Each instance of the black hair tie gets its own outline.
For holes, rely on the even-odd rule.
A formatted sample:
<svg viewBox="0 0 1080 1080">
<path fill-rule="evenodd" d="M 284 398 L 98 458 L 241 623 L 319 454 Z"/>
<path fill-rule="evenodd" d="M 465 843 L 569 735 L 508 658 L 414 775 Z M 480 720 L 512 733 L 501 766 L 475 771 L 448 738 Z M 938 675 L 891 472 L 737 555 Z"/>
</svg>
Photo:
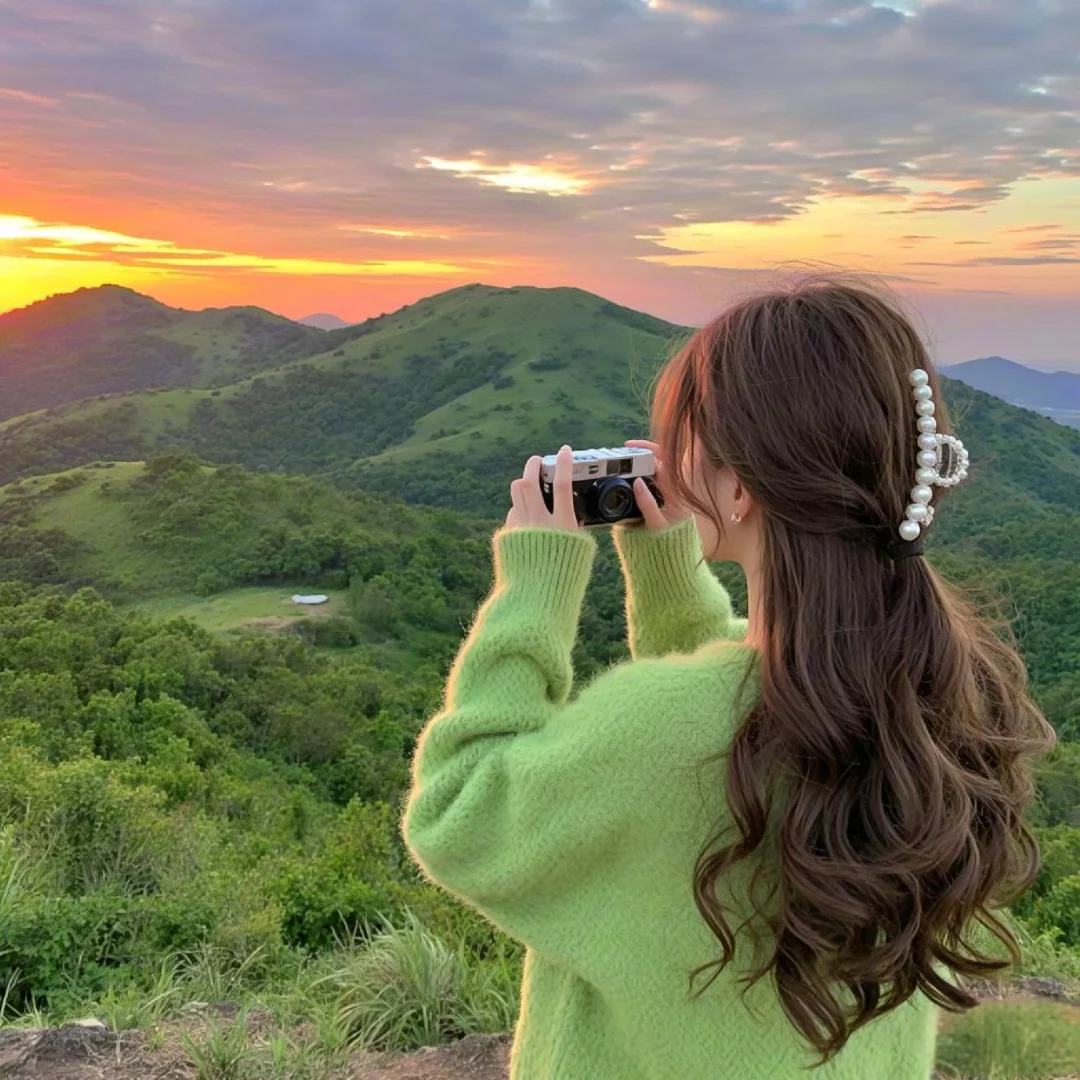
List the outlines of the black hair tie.
<svg viewBox="0 0 1080 1080">
<path fill-rule="evenodd" d="M 889 543 L 885 550 L 889 557 L 894 561 L 916 556 L 921 556 L 925 554 L 925 546 L 924 537 L 920 535 L 917 539 L 910 541 L 895 540 Z"/>
</svg>

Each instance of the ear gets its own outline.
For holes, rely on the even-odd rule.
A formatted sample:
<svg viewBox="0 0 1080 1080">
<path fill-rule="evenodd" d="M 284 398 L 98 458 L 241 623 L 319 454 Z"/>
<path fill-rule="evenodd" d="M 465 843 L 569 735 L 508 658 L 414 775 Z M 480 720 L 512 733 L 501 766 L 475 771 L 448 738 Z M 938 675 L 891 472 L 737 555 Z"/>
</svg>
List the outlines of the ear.
<svg viewBox="0 0 1080 1080">
<path fill-rule="evenodd" d="M 733 501 L 740 509 L 741 516 L 745 519 L 755 510 L 756 506 L 755 500 L 748 488 L 744 486 L 738 478 L 735 478 L 732 493 Z"/>
</svg>

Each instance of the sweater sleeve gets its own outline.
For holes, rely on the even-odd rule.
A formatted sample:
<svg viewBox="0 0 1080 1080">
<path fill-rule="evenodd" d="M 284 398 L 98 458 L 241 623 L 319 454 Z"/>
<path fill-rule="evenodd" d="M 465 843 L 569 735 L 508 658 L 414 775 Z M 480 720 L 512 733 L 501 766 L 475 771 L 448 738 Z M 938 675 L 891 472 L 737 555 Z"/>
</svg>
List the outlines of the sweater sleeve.
<svg viewBox="0 0 1080 1080">
<path fill-rule="evenodd" d="M 654 532 L 641 527 L 619 527 L 614 530 L 614 538 L 626 581 L 628 634 L 630 650 L 634 658 L 664 655 L 675 652 L 692 652 L 709 641 L 741 639 L 746 633 L 746 620 L 734 616 L 729 595 L 704 560 L 696 526 L 692 518 L 677 523 L 667 529 Z"/>
<path fill-rule="evenodd" d="M 442 710 L 430 720 L 420 738 L 403 825 L 406 842 L 427 876 L 483 912 L 512 936 L 544 952 L 564 949 L 566 936 L 599 871 L 625 844 L 636 799 L 624 796 L 635 766 L 623 761 L 629 740 L 614 737 L 605 716 L 623 720 L 630 694 L 638 689 L 630 664 L 610 669 L 570 703 L 571 651 L 595 549 L 593 537 L 581 532 L 527 529 L 500 532 L 495 537 L 496 582 L 453 666 Z"/>
</svg>

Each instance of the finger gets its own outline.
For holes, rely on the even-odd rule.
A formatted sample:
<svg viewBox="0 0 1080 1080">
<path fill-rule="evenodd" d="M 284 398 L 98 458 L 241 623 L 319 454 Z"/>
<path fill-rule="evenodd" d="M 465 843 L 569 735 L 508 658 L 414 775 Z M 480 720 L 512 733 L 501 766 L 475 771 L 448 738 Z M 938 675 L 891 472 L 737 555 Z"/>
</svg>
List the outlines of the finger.
<svg viewBox="0 0 1080 1080">
<path fill-rule="evenodd" d="M 626 446 L 638 446 L 648 450 L 652 450 L 652 459 L 657 471 L 653 473 L 653 478 L 663 495 L 665 504 L 674 502 L 668 491 L 667 476 L 664 471 L 663 464 L 660 460 L 660 446 L 647 438 L 631 438 L 626 441 Z M 653 495 L 650 490 L 649 495 Z M 658 501 L 653 498 L 653 502 Z"/>
<path fill-rule="evenodd" d="M 521 483 L 525 507 L 531 524 L 541 524 L 546 520 L 551 519 L 545 503 L 540 485 L 540 474 L 542 459 L 535 455 L 530 457 L 525 467 Z"/>
<path fill-rule="evenodd" d="M 557 523 L 564 527 L 572 527 L 577 524 L 573 496 L 573 455 L 570 445 L 564 445 L 557 454 L 554 487 L 554 510 L 553 517 Z"/>
<path fill-rule="evenodd" d="M 510 486 L 511 507 L 507 515 L 506 524 L 507 528 L 519 527 L 523 524 L 525 512 L 524 497 L 521 489 L 522 481 L 519 479 L 512 482 Z"/>
<path fill-rule="evenodd" d="M 639 448 L 648 450 L 653 453 L 655 468 L 658 475 L 662 471 L 659 452 L 659 446 L 655 441 L 639 439 L 627 440 L 624 445 L 628 447 Z"/>
<path fill-rule="evenodd" d="M 634 481 L 633 486 L 637 505 L 647 528 L 654 530 L 660 530 L 665 528 L 669 525 L 669 521 L 659 507 L 650 489 L 643 479 L 639 477 Z"/>
</svg>

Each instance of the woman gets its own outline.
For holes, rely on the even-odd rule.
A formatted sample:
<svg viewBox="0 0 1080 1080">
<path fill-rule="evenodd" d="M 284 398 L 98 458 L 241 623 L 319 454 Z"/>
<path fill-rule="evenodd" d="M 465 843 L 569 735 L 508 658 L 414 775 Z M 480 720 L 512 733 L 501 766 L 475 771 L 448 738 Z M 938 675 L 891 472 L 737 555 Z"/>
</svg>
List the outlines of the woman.
<svg viewBox="0 0 1080 1080">
<path fill-rule="evenodd" d="M 424 871 L 528 947 L 512 1075 L 520 1080 L 793 1080 L 814 1064 L 828 1080 L 927 1080 L 932 1070 L 936 1008 L 967 1009 L 975 1003 L 955 977 L 990 975 L 1007 965 L 971 940 L 979 922 L 1016 955 L 1016 943 L 992 909 L 1018 895 L 1034 876 L 1038 853 L 1021 815 L 1032 794 L 1029 760 L 1052 744 L 1052 731 L 1028 697 L 1021 660 L 931 568 L 920 547 L 941 493 L 966 474 L 966 453 L 952 437 L 926 352 L 910 322 L 874 292 L 845 283 L 814 282 L 740 303 L 698 333 L 664 371 L 653 403 L 663 509 L 636 483 L 645 525 L 614 530 L 625 575 L 631 661 L 611 669 L 569 701 L 572 645 L 595 546 L 572 515 L 568 447 L 561 451 L 553 513 L 543 505 L 535 457 L 511 488 L 513 508 L 494 542 L 496 581 L 453 668 L 444 709 L 423 732 L 405 824 L 407 840 Z M 739 562 L 747 578 L 749 620 L 738 620 L 702 555 Z"/>
</svg>

